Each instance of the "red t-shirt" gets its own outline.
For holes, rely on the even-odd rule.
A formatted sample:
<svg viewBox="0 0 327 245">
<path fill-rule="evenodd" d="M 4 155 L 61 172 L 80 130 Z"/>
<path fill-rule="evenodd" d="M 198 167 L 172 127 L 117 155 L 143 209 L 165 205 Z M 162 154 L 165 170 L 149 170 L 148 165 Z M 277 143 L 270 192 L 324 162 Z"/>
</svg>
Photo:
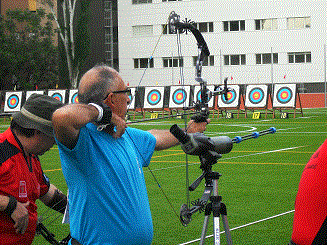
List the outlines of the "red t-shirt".
<svg viewBox="0 0 327 245">
<path fill-rule="evenodd" d="M 40 162 L 37 156 L 33 155 L 29 156 L 25 156 L 22 150 L 22 146 L 9 128 L 4 133 L 0 134 L 0 195 L 12 195 L 21 203 L 31 202 L 27 208 L 29 213 L 29 219 L 28 226 L 24 234 L 18 234 L 15 232 L 13 220 L 4 212 L 0 212 L 0 242 L 2 245 L 11 244 L 24 245 L 31 244 L 35 235 L 37 219 L 37 207 L 35 203 L 36 200 L 47 193 L 49 189 L 49 181 L 43 173 Z"/>
<path fill-rule="evenodd" d="M 299 245 L 311 245 L 327 216 L 327 139 L 311 157 L 304 170 L 300 181 L 295 203 L 295 209 L 293 226 L 292 241 Z"/>
</svg>

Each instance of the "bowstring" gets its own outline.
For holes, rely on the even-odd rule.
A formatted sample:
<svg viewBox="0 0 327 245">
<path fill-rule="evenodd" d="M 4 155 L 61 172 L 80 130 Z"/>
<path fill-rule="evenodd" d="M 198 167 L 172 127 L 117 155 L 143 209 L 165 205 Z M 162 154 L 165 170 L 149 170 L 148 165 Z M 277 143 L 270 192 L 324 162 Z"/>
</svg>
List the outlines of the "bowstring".
<svg viewBox="0 0 327 245">
<path fill-rule="evenodd" d="M 186 198 L 186 202 L 188 209 L 190 206 L 190 202 L 189 183 L 189 167 L 188 156 L 189 155 L 185 154 L 185 186 L 186 190 L 185 191 Z M 181 48 L 180 32 L 178 29 L 176 33 L 177 34 L 177 38 L 178 56 L 181 61 L 182 55 L 182 50 L 181 52 L 182 46 Z M 180 76 L 182 87 L 185 92 L 185 87 L 184 70 L 183 68 L 184 64 L 184 60 L 183 62 L 183 66 L 179 66 Z M 187 132 L 187 122 L 185 113 L 185 109 L 184 108 L 183 110 L 183 115 L 185 132 Z M 187 101 L 186 99 L 183 103 L 184 107 L 185 108 L 186 108 L 186 101 Z"/>
<path fill-rule="evenodd" d="M 168 17 L 166 22 L 159 37 L 148 61 L 147 66 L 144 70 L 140 80 L 136 88 L 136 90 L 139 88 L 147 70 L 149 68 L 151 59 L 153 59 L 153 56 L 156 49 L 157 48 L 161 38 L 163 35 L 165 28 L 169 29 L 168 28 L 169 17 Z M 161 191 L 165 198 L 168 203 L 172 209 L 177 218 L 180 219 L 180 217 L 176 210 L 172 204 L 172 203 L 170 200 L 154 174 L 150 166 L 147 166 L 148 169 L 157 185 Z M 144 163 L 145 162 L 146 162 L 144 158 L 130 134 L 129 134 L 127 130 L 125 132 L 129 137 L 135 148 L 141 157 Z M 135 98 L 136 93 L 133 94 L 132 97 L 131 101 Z M 132 103 L 131 103 L 128 105 L 127 112 L 128 110 Z"/>
</svg>

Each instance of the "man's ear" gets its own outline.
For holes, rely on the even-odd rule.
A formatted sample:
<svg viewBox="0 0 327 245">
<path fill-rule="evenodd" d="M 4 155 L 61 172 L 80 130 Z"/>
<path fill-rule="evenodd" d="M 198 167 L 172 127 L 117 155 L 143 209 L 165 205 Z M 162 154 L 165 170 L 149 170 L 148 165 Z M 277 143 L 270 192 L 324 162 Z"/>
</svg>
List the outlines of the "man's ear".
<svg viewBox="0 0 327 245">
<path fill-rule="evenodd" d="M 109 106 L 110 107 L 112 107 L 113 106 L 115 102 L 114 101 L 113 93 L 110 93 L 103 102 Z"/>
</svg>

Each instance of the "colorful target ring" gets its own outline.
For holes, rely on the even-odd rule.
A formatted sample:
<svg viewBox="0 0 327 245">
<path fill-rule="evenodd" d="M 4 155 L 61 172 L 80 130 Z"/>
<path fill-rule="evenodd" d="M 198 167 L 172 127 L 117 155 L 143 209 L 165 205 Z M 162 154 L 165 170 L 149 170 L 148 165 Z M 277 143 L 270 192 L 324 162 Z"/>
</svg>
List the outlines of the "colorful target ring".
<svg viewBox="0 0 327 245">
<path fill-rule="evenodd" d="M 293 93 L 291 89 L 287 87 L 281 87 L 277 92 L 277 101 L 282 104 L 286 104 L 292 99 L 293 95 Z"/>
<path fill-rule="evenodd" d="M 71 98 L 71 103 L 78 103 L 78 93 L 77 92 L 73 94 Z"/>
<path fill-rule="evenodd" d="M 184 103 L 185 102 L 187 98 L 187 94 L 185 90 L 183 89 L 178 89 L 174 91 L 172 98 L 174 103 L 179 105 Z"/>
<path fill-rule="evenodd" d="M 237 96 L 236 93 L 235 89 L 230 89 L 227 93 L 227 99 L 226 101 L 225 95 L 221 95 L 222 97 L 222 99 L 223 103 L 228 104 L 229 104 L 233 103 L 236 99 Z"/>
<path fill-rule="evenodd" d="M 63 102 L 63 96 L 59 93 L 56 92 L 51 95 L 51 96 L 56 99 L 62 102 Z"/>
<path fill-rule="evenodd" d="M 16 94 L 14 94 L 10 96 L 9 97 L 7 100 L 7 102 L 8 108 L 13 109 L 14 109 L 19 105 L 20 99 Z"/>
<path fill-rule="evenodd" d="M 264 91 L 260 88 L 253 88 L 249 93 L 249 101 L 254 104 L 259 104 L 264 98 Z"/>
<path fill-rule="evenodd" d="M 150 91 L 147 96 L 147 100 L 149 104 L 153 106 L 158 104 L 161 100 L 161 95 L 160 91 L 156 90 L 158 89 L 154 89 Z"/>
</svg>

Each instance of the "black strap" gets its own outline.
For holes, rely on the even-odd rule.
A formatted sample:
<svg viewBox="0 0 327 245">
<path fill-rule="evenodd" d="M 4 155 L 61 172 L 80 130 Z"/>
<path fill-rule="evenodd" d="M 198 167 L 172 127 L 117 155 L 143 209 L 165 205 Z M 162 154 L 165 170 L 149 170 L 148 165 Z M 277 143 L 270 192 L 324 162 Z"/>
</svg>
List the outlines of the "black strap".
<svg viewBox="0 0 327 245">
<path fill-rule="evenodd" d="M 291 240 L 288 245 L 298 245 L 295 243 Z"/>
<path fill-rule="evenodd" d="M 71 244 L 74 245 L 83 245 L 76 240 L 77 239 L 72 238 L 71 240 Z"/>
<path fill-rule="evenodd" d="M 323 245 L 327 244 L 327 216 L 323 223 L 318 232 L 312 243 L 312 245 Z"/>
<path fill-rule="evenodd" d="M 7 206 L 5 210 L 4 211 L 10 218 L 12 214 L 13 213 L 17 206 L 17 202 L 16 198 L 10 195 L 9 197 L 9 201 Z"/>
</svg>

